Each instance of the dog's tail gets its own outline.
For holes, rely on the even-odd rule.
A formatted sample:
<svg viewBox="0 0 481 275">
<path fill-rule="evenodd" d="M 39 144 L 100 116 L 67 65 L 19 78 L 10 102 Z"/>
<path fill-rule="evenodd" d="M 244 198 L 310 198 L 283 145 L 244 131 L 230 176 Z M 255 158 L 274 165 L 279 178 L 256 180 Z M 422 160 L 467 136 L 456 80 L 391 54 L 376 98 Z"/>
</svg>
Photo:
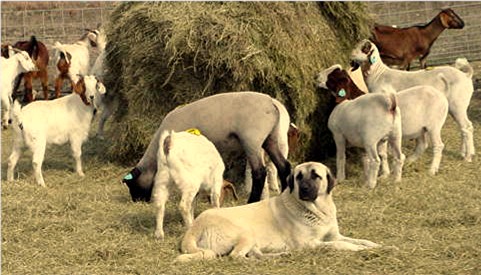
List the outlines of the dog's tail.
<svg viewBox="0 0 481 275">
<path fill-rule="evenodd" d="M 197 245 L 197 240 L 198 238 L 196 233 L 195 235 L 195 230 L 191 227 L 186 233 L 182 241 L 181 246 L 183 254 L 178 256 L 175 260 L 175 262 L 187 262 L 195 260 L 203 260 L 212 259 L 216 258 L 217 254 L 212 250 L 199 248 Z"/>
<path fill-rule="evenodd" d="M 467 77 L 471 79 L 473 75 L 474 72 L 472 66 L 471 66 L 466 58 L 457 58 L 454 65 L 455 68 L 463 72 Z"/>
</svg>

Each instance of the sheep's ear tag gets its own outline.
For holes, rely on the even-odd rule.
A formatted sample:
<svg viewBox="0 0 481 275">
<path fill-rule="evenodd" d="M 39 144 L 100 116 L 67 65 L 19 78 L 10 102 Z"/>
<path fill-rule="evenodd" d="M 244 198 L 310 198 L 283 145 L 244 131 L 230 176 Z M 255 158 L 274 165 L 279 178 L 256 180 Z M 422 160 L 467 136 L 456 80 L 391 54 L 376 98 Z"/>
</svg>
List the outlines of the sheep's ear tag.
<svg viewBox="0 0 481 275">
<path fill-rule="evenodd" d="M 377 61 L 377 60 L 376 56 L 372 55 L 370 57 L 370 63 L 373 64 Z"/>
<path fill-rule="evenodd" d="M 338 91 L 338 96 L 343 97 L 347 96 L 346 95 L 346 93 L 345 89 L 342 89 Z"/>
<path fill-rule="evenodd" d="M 130 173 L 128 174 L 122 179 L 127 180 L 132 180 L 133 179 L 133 175 Z"/>
<path fill-rule="evenodd" d="M 201 134 L 200 130 L 195 128 L 189 128 L 191 129 L 187 129 L 186 132 L 187 132 L 194 135 L 200 136 Z"/>
</svg>

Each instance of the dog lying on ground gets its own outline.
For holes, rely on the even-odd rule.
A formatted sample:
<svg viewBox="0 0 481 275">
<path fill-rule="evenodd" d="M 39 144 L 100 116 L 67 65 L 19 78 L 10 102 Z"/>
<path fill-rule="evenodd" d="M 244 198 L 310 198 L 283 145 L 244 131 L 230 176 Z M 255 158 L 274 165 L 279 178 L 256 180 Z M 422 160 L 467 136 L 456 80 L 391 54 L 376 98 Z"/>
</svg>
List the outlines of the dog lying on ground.
<svg viewBox="0 0 481 275">
<path fill-rule="evenodd" d="M 276 256 L 293 249 L 310 248 L 325 246 L 346 250 L 356 251 L 369 248 L 378 247 L 379 245 L 367 240 L 349 238 L 340 234 L 337 221 L 336 211 L 331 192 L 335 184 L 335 179 L 328 168 L 321 163 L 313 162 L 307 162 L 297 166 L 288 179 L 288 188 L 281 195 L 255 203 L 235 207 L 210 209 L 203 212 L 194 221 L 192 227 L 188 229 L 181 243 L 181 250 L 184 254 L 177 257 L 176 261 L 183 262 L 198 259 L 211 259 L 218 256 L 229 255 L 233 257 L 251 257 Z"/>
</svg>

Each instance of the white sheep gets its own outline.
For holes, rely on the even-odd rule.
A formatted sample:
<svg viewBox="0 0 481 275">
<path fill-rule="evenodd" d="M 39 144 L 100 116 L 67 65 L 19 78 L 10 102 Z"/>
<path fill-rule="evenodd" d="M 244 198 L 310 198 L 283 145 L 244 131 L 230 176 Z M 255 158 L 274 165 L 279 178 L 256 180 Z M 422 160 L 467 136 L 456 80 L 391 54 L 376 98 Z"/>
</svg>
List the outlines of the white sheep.
<svg viewBox="0 0 481 275">
<path fill-rule="evenodd" d="M 448 103 L 446 98 L 441 92 L 430 86 L 416 86 L 397 93 L 397 102 L 402 114 L 401 121 L 403 139 L 416 139 L 417 143 L 415 153 L 406 160 L 411 162 L 416 160 L 424 151 L 428 147 L 424 136 L 429 135 L 433 144 L 433 159 L 430 171 L 433 175 L 438 172 L 444 146 L 441 137 L 441 130 L 446 120 L 448 109 Z M 338 103 L 344 100 L 352 100 L 365 94 L 358 88 L 345 70 L 339 65 L 334 65 L 319 74 L 318 80 L 321 87 L 331 90 L 334 94 Z M 383 174 L 389 174 L 389 169 L 386 158 L 381 158 L 382 164 Z M 395 92 L 390 86 L 385 92 Z"/>
<path fill-rule="evenodd" d="M 339 181 L 345 180 L 345 150 L 347 145 L 363 148 L 365 149 L 364 164 L 364 170 L 369 188 L 373 188 L 376 186 L 378 173 L 381 162 L 380 155 L 385 159 L 387 155 L 386 142 L 391 145 L 394 157 L 394 171 L 395 181 L 401 181 L 402 169 L 405 157 L 401 150 L 401 141 L 402 137 L 401 122 L 401 114 L 397 102 L 395 93 L 380 93 L 378 94 L 367 94 L 352 100 L 345 100 L 336 106 L 329 117 L 328 122 L 328 127 L 333 135 L 336 146 L 336 155 L 337 177 Z"/>
<path fill-rule="evenodd" d="M 14 49 L 9 45 L 8 52 L 12 53 L 9 58 L 1 57 L 1 70 L 2 72 L 0 88 L 2 109 L 3 109 L 2 124 L 5 130 L 8 126 L 10 113 L 10 109 L 12 102 L 13 104 L 12 96 L 14 84 L 16 78 L 19 74 L 31 71 L 35 71 L 37 68 L 35 64 L 26 51 L 21 51 Z"/>
<path fill-rule="evenodd" d="M 169 195 L 169 190 L 172 183 L 181 191 L 181 197 L 179 208 L 183 218 L 186 227 L 189 228 L 192 224 L 194 218 L 192 204 L 197 193 L 202 190 L 210 192 L 210 200 L 214 207 L 219 207 L 219 200 L 223 183 L 223 174 L 225 167 L 222 158 L 213 143 L 211 142 L 196 129 L 191 129 L 194 131 L 173 132 L 175 131 L 165 131 L 160 135 L 157 160 L 157 171 L 153 191 L 154 204 L 157 208 L 155 238 L 164 239 L 163 223 L 165 208 L 165 204 Z"/>
<path fill-rule="evenodd" d="M 22 108 L 16 100 L 12 112 L 13 127 L 15 134 L 13 149 L 8 161 L 7 180 L 14 181 L 14 169 L 21 154 L 24 141 L 33 154 L 32 161 L 36 181 L 41 187 L 45 185 L 41 170 L 47 144 L 56 144 L 60 145 L 70 141 L 72 153 L 76 163 L 76 172 L 81 176 L 85 176 L 82 170 L 81 157 L 81 149 L 82 145 L 87 139 L 90 125 L 94 115 L 96 107 L 99 103 L 101 95 L 105 93 L 105 86 L 93 76 L 86 76 L 80 78 L 74 89 L 75 93 L 50 101 L 35 101 Z M 56 115 L 45 116 L 45 114 L 54 114 Z"/>
<path fill-rule="evenodd" d="M 434 87 L 445 95 L 449 104 L 449 112 L 461 129 L 462 137 L 462 143 L 461 154 L 466 161 L 470 162 L 475 154 L 475 150 L 473 138 L 474 129 L 472 123 L 468 118 L 467 111 L 474 89 L 470 74 L 466 70 L 466 73 L 450 66 L 443 66 L 428 70 L 410 71 L 403 71 L 390 68 L 383 63 L 378 50 L 376 46 L 368 40 L 362 40 L 355 48 L 352 52 L 351 57 L 354 70 L 361 66 L 366 83 L 370 92 L 379 92 L 384 90 L 389 86 L 398 92 L 419 85 L 428 85 Z"/>
<path fill-rule="evenodd" d="M 56 54 L 55 63 L 58 70 L 58 74 L 55 83 L 55 96 L 56 98 L 60 97 L 60 93 L 62 88 L 64 79 L 70 79 L 72 89 L 79 79 L 79 75 L 86 75 L 89 73 L 90 57 L 90 47 L 96 47 L 97 43 L 97 35 L 98 31 L 88 30 L 79 40 L 72 44 L 62 44 L 57 41 L 52 48 L 57 49 Z"/>
</svg>

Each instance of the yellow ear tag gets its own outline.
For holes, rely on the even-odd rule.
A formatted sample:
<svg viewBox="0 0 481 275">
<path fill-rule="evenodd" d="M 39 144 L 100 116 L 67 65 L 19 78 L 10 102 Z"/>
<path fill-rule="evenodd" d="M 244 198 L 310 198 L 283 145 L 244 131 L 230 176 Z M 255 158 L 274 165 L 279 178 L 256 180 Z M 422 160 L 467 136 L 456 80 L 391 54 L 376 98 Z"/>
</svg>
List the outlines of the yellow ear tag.
<svg viewBox="0 0 481 275">
<path fill-rule="evenodd" d="M 201 131 L 199 129 L 193 128 L 191 128 L 184 131 L 187 132 L 191 134 L 199 136 L 201 135 Z"/>
</svg>

